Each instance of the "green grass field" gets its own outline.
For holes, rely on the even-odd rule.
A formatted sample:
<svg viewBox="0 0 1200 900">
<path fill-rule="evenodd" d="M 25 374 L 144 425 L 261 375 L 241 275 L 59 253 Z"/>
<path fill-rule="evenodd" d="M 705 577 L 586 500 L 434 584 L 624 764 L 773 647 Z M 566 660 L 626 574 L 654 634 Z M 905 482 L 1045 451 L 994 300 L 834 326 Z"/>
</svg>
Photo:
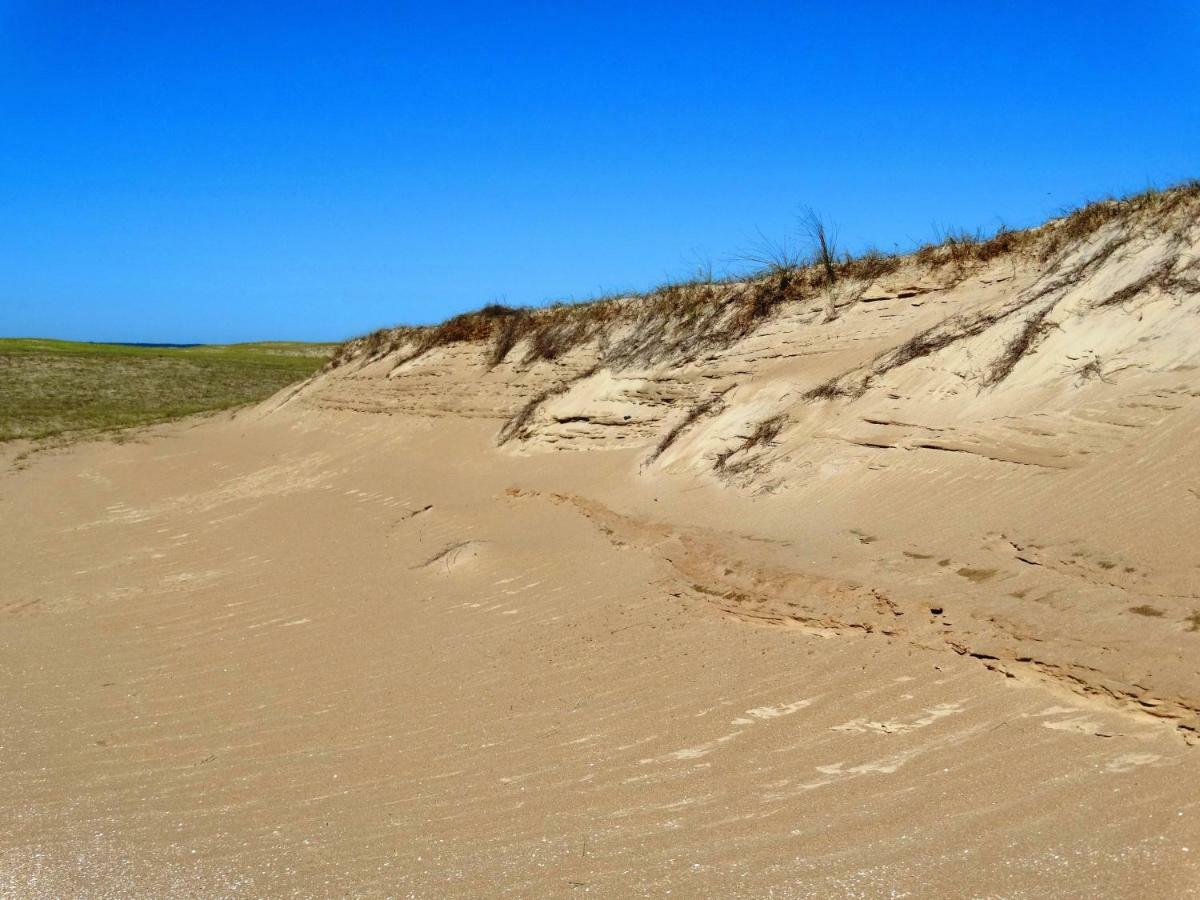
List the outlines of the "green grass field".
<svg viewBox="0 0 1200 900">
<path fill-rule="evenodd" d="M 287 385 L 302 380 L 322 366 L 336 345 L 275 342 L 171 348 L 156 348 L 37 339 L 0 339 L 0 441 L 35 440 L 60 436 L 82 436 L 171 420 L 192 414 L 230 408 L 261 400 Z"/>
</svg>

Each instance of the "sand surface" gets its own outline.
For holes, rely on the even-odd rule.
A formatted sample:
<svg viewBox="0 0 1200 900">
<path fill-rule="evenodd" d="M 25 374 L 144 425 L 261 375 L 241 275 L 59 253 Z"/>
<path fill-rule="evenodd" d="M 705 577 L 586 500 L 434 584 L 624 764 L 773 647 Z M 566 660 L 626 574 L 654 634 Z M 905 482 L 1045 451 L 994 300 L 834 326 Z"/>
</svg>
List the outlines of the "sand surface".
<svg viewBox="0 0 1200 900">
<path fill-rule="evenodd" d="M 497 446 L 505 421 L 547 386 L 589 371 L 588 347 L 552 364 L 481 366 L 482 348 L 456 344 L 408 364 L 363 358 L 236 416 L 158 429 L 127 445 L 89 444 L 42 454 L 0 476 L 0 894 L 7 896 L 241 895 L 830 897 L 834 896 L 1171 897 L 1200 895 L 1200 346 L 1196 298 L 1153 289 L 1111 308 L 1093 305 L 1157 263 L 1150 238 L 1088 271 L 1077 286 L 1040 297 L 1057 325 L 1001 384 L 983 385 L 985 362 L 1008 345 L 1009 319 L 899 367 L 879 366 L 880 355 L 937 322 L 999 309 L 1047 275 L 1004 262 L 951 288 L 896 279 L 848 302 L 833 324 L 823 309 L 788 309 L 749 339 L 693 362 L 587 374 L 539 405 L 518 438 Z M 804 392 L 832 376 L 873 373 L 858 396 L 813 402 Z M 655 457 L 653 450 L 695 404 L 723 390 L 722 400 Z M 744 447 L 754 422 L 782 414 L 785 424 L 762 446 Z M 1104 359 L 1101 378 L 1078 374 L 1087 352 Z"/>
</svg>

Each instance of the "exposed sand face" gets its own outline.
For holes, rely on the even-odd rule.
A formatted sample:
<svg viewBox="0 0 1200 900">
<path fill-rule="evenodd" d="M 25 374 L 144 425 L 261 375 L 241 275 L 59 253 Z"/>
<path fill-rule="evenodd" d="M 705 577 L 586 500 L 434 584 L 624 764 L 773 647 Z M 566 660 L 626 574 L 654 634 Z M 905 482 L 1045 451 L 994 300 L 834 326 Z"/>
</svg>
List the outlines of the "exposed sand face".
<svg viewBox="0 0 1200 900">
<path fill-rule="evenodd" d="M 1044 297 L 1057 323 L 1001 383 L 981 385 L 1015 324 L 1006 320 L 888 372 L 872 360 L 938 321 L 995 310 L 1047 275 L 1003 263 L 954 288 L 902 297 L 905 274 L 845 305 L 831 324 L 822 310 L 788 309 L 750 339 L 692 365 L 596 373 L 538 407 L 522 437 L 496 447 L 503 420 L 548 385 L 594 364 L 585 347 L 554 366 L 481 368 L 482 347 L 458 344 L 406 365 L 352 363 L 235 419 L 165 429 L 141 443 L 50 453 L 0 480 L 2 687 L 0 894 L 357 893 L 428 896 L 834 895 L 1177 896 L 1200 893 L 1200 666 L 1199 325 L 1196 297 L 1148 289 L 1121 306 L 1090 308 L 1157 260 L 1151 241 L 1097 265 L 1077 290 Z M 802 395 L 832 375 L 875 372 L 859 395 L 812 402 Z M 725 395 L 652 462 L 653 449 L 694 404 L 722 390 Z M 764 445 L 738 450 L 755 423 L 782 413 L 787 419 Z M 1103 360 L 1099 376 L 1077 374 L 1085 350 Z"/>
</svg>

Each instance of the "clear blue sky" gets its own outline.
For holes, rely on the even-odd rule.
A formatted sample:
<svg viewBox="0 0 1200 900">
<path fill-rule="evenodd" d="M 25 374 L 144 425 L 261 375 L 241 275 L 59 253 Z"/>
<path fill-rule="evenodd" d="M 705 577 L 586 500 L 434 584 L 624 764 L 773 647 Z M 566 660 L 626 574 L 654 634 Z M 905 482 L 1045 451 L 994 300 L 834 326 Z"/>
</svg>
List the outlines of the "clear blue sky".
<svg viewBox="0 0 1200 900">
<path fill-rule="evenodd" d="M 905 246 L 931 235 L 932 226 L 1026 225 L 1087 198 L 1200 175 L 1200 4 L 1194 2 L 690 3 L 289 3 L 0 1 L 0 334 L 139 341 L 229 341 L 273 338 L 337 339 L 396 322 L 428 322 L 496 299 L 524 305 L 651 285 L 687 273 L 701 256 L 722 264 L 766 235 L 785 237 L 801 207 L 812 206 L 837 223 L 846 245 Z"/>
</svg>

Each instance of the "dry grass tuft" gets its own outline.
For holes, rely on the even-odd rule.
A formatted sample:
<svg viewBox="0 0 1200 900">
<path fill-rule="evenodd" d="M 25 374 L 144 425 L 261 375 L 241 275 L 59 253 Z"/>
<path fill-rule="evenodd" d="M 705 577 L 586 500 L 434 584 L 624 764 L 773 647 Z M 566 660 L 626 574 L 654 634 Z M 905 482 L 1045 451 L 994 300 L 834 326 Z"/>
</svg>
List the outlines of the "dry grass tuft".
<svg viewBox="0 0 1200 900">
<path fill-rule="evenodd" d="M 744 437 L 741 444 L 723 451 L 717 455 L 714 461 L 714 469 L 725 474 L 738 474 L 753 466 L 753 461 L 745 459 L 735 465 L 728 463 L 732 456 L 739 454 L 748 454 L 753 450 L 760 447 L 769 447 L 775 442 L 787 421 L 786 415 L 780 414 L 758 422 L 750 434 Z"/>
<path fill-rule="evenodd" d="M 1130 365 L 1118 365 L 1116 360 L 1107 365 L 1105 360 L 1099 356 L 1094 356 L 1081 365 L 1069 370 L 1075 377 L 1075 386 L 1077 387 L 1093 380 L 1098 380 L 1105 383 L 1112 383 L 1112 376 L 1131 367 Z"/>
<path fill-rule="evenodd" d="M 804 393 L 801 398 L 807 401 L 830 400 L 854 395 L 854 391 L 844 384 L 844 376 L 839 375 L 830 378 Z"/>
<path fill-rule="evenodd" d="M 504 362 L 512 350 L 529 329 L 529 317 L 527 311 L 515 310 L 513 315 L 509 315 L 501 320 L 494 329 L 494 341 L 488 361 L 488 368 L 491 369 Z"/>
<path fill-rule="evenodd" d="M 1102 361 L 1098 358 L 1093 358 L 1076 370 L 1077 381 L 1084 382 L 1096 379 L 1107 382 L 1108 380 L 1105 374 Z"/>
<path fill-rule="evenodd" d="M 1045 261 L 1065 247 L 1076 244 L 1090 237 L 1121 214 L 1123 208 L 1118 200 L 1107 198 L 1088 203 L 1061 218 L 1050 227 L 1048 239 L 1043 242 L 1039 255 L 1041 260 Z"/>
<path fill-rule="evenodd" d="M 666 433 L 643 464 L 648 465 L 658 459 L 684 432 L 688 430 L 700 419 L 712 415 L 718 414 L 724 407 L 724 396 L 734 386 L 730 386 L 696 404 L 691 408 L 683 419 Z"/>
<path fill-rule="evenodd" d="M 1118 290 L 1103 300 L 1095 304 L 1093 308 L 1101 308 L 1121 305 L 1134 298 L 1152 286 L 1156 286 L 1165 291 L 1169 290 L 1172 285 L 1172 277 L 1179 258 L 1165 260 L 1149 272 Z"/>
<path fill-rule="evenodd" d="M 1047 319 L 1053 305 L 1047 305 L 1037 311 L 1025 321 L 1013 338 L 1007 343 L 1000 357 L 993 364 L 983 379 L 984 386 L 993 386 L 1005 380 L 1024 357 L 1031 353 L 1044 336 L 1059 325 Z"/>
<path fill-rule="evenodd" d="M 869 283 L 895 273 L 900 268 L 902 261 L 898 256 L 885 254 L 875 248 L 870 248 L 858 257 L 846 256 L 838 266 L 838 278 L 843 279 L 852 279 Z"/>
<path fill-rule="evenodd" d="M 838 256 L 836 230 L 827 225 L 820 215 L 809 207 L 801 217 L 800 224 L 802 234 L 806 237 L 810 247 L 810 262 L 820 275 L 826 286 L 831 286 L 837 281 L 838 275 L 837 254 Z"/>
<path fill-rule="evenodd" d="M 1139 193 L 1120 198 L 1109 197 L 1088 203 L 1063 215 L 1040 230 L 1045 233 L 1040 248 L 1039 258 L 1044 261 L 1056 253 L 1091 237 L 1102 228 L 1117 221 L 1132 222 L 1139 219 L 1164 229 L 1186 228 L 1195 222 L 1194 214 L 1180 217 L 1176 214 L 1186 211 L 1200 199 L 1200 180 L 1193 179 L 1165 189 L 1151 188 Z"/>
<path fill-rule="evenodd" d="M 564 394 L 576 383 L 589 377 L 599 370 L 600 366 L 593 366 L 577 375 L 561 380 L 533 397 L 511 418 L 504 424 L 497 437 L 497 445 L 504 445 L 514 438 L 523 439 L 528 436 L 528 425 L 536 411 L 544 402 L 552 397 Z"/>
<path fill-rule="evenodd" d="M 935 241 L 916 249 L 913 258 L 917 265 L 930 271 L 938 271 L 948 267 L 952 269 L 950 276 L 951 282 L 957 282 L 999 258 L 1023 252 L 1037 242 L 1036 230 L 1017 231 L 1002 225 L 988 237 L 980 229 L 973 232 L 965 229 L 945 228 L 935 228 Z"/>
</svg>

